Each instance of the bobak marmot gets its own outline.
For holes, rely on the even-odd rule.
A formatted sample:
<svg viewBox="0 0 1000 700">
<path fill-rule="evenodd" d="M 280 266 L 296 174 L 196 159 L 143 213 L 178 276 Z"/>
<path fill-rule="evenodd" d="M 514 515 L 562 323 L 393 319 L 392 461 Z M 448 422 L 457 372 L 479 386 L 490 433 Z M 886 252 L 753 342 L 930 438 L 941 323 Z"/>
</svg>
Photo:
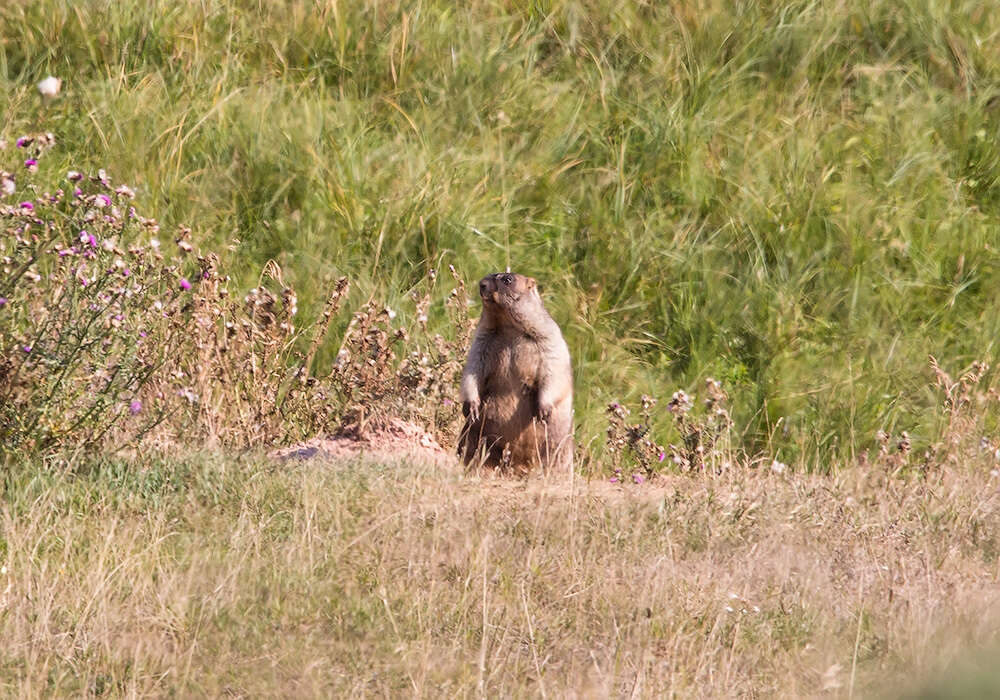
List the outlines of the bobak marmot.
<svg viewBox="0 0 1000 700">
<path fill-rule="evenodd" d="M 461 395 L 463 413 L 466 417 L 459 444 L 459 452 L 465 464 L 516 469 L 524 473 L 536 464 L 548 469 L 572 470 L 573 450 L 572 423 L 572 373 L 569 351 L 558 326 L 545 309 L 534 279 L 516 273 L 494 273 L 483 278 L 479 285 L 483 310 L 462 376 Z"/>
</svg>

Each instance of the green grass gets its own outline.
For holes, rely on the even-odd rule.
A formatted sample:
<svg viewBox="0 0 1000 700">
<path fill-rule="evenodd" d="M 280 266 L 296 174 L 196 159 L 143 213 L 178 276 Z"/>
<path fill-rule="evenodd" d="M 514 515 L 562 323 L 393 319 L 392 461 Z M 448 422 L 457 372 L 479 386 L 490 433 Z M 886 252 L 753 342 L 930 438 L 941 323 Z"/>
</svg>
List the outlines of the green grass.
<svg viewBox="0 0 1000 700">
<path fill-rule="evenodd" d="M 182 223 L 228 255 L 248 288 L 265 260 L 277 259 L 310 314 L 322 303 L 325 279 L 344 274 L 354 279 L 357 303 L 374 294 L 396 305 L 428 268 L 454 262 L 469 282 L 506 265 L 539 278 L 552 312 L 565 329 L 576 364 L 579 440 L 600 442 L 606 402 L 650 392 L 663 398 L 715 375 L 729 388 L 747 445 L 822 466 L 870 446 L 878 429 L 909 430 L 920 444 L 934 418 L 925 357 L 933 353 L 954 369 L 993 355 L 998 332 L 1000 173 L 1000 18 L 975 1 L 689 2 L 401 2 L 135 2 L 15 0 L 0 7 L 0 134 L 10 139 L 37 128 L 56 132 L 61 144 L 41 164 L 54 182 L 67 167 L 103 167 L 138 190 L 143 209 L 171 228 Z M 62 96 L 44 104 L 33 85 L 50 72 L 65 79 Z"/>
</svg>

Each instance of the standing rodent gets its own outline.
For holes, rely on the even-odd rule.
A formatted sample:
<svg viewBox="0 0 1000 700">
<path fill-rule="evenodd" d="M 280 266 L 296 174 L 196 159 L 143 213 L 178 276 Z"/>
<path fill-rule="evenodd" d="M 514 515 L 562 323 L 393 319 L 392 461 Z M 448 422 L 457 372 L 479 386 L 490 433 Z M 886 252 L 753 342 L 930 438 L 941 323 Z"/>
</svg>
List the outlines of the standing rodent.
<svg viewBox="0 0 1000 700">
<path fill-rule="evenodd" d="M 462 377 L 461 394 L 463 413 L 466 418 L 458 446 L 464 464 L 514 468 L 523 472 L 539 464 L 545 469 L 572 469 L 573 449 L 572 422 L 572 372 L 569 351 L 558 326 L 545 309 L 534 279 L 516 273 L 495 273 L 486 276 L 478 283 L 483 309 Z"/>
</svg>

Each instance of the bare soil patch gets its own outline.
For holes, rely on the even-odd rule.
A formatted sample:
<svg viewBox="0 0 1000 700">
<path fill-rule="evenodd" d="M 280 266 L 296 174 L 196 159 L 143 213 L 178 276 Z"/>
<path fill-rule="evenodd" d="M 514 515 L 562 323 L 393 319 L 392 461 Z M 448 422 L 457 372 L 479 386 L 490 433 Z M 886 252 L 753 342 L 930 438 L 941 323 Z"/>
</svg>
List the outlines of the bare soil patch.
<svg viewBox="0 0 1000 700">
<path fill-rule="evenodd" d="M 441 446 L 430 433 L 414 423 L 400 419 L 392 418 L 378 425 L 369 425 L 362 431 L 353 426 L 330 436 L 316 437 L 295 445 L 277 450 L 272 454 L 280 459 L 336 458 L 341 459 L 361 457 L 377 460 L 399 461 L 404 460 L 438 464 L 449 464 L 457 461 L 455 455 Z"/>
</svg>

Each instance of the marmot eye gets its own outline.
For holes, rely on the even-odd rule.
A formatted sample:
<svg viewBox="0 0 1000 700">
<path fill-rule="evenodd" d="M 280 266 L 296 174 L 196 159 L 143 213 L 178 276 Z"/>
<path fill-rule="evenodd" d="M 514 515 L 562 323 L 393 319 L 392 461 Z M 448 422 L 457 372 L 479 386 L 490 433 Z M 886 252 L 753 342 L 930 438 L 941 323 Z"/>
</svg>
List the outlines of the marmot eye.
<svg viewBox="0 0 1000 700">
<path fill-rule="evenodd" d="M 513 280 L 511 275 L 505 275 L 501 277 L 502 282 L 507 286 L 511 285 Z"/>
</svg>

